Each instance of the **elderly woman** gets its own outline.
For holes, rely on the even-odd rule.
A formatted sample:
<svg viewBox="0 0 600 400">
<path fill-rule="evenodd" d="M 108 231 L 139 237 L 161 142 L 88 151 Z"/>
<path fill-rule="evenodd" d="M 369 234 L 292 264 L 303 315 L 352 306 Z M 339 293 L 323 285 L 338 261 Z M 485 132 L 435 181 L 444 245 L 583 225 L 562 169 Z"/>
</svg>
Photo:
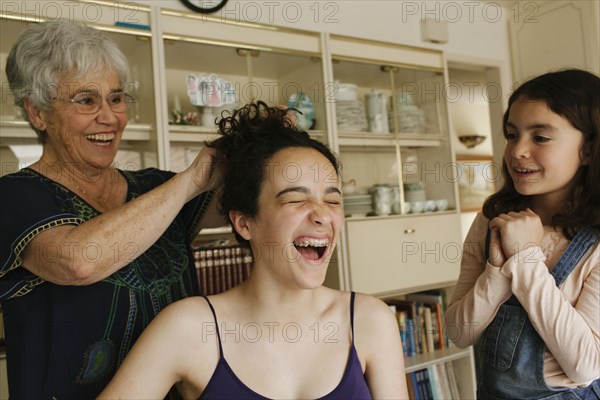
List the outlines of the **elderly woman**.
<svg viewBox="0 0 600 400">
<path fill-rule="evenodd" d="M 338 162 L 328 148 L 291 125 L 292 116 L 285 110 L 268 107 L 261 102 L 244 107 L 220 122 L 221 137 L 210 145 L 225 162 L 218 164 L 224 177 L 220 207 L 230 222 L 239 241 L 249 246 L 254 257 L 253 271 L 247 281 L 224 293 L 207 298 L 193 297 L 178 302 L 165 309 L 141 336 L 101 398 L 162 398 L 174 383 L 185 399 L 259 399 L 271 398 L 292 399 L 407 399 L 402 347 L 396 317 L 382 301 L 369 296 L 335 290 L 322 286 L 343 222 L 343 214 Z"/>
<path fill-rule="evenodd" d="M 0 293 L 6 328 L 6 345 L 10 395 L 15 398 L 94 398 L 108 382 L 141 332 L 162 308 L 174 301 L 196 293 L 197 287 L 189 245 L 198 228 L 211 197 L 207 192 L 212 162 L 212 151 L 204 150 L 189 169 L 177 174 L 151 168 L 134 172 L 111 168 L 127 121 L 127 61 L 115 43 L 94 29 L 64 20 L 33 25 L 24 31 L 9 54 L 6 70 L 11 90 L 44 147 L 41 159 L 29 167 L 0 179 L 1 240 Z"/>
</svg>

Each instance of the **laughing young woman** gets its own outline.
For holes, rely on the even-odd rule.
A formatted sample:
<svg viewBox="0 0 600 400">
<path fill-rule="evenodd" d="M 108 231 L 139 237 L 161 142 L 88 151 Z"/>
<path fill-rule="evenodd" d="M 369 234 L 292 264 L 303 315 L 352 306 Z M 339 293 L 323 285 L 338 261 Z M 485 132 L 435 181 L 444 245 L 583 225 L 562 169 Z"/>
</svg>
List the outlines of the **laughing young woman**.
<svg viewBox="0 0 600 400">
<path fill-rule="evenodd" d="M 343 210 L 337 159 L 326 147 L 291 125 L 289 111 L 268 107 L 261 102 L 244 107 L 220 121 L 221 137 L 208 146 L 217 150 L 218 168 L 223 177 L 221 209 L 230 222 L 239 241 L 250 246 L 254 259 L 253 270 L 247 282 L 216 296 L 190 298 L 176 303 L 164 310 L 142 335 L 100 398 L 162 398 L 174 384 L 185 399 L 204 399 L 324 398 L 331 399 L 408 398 L 404 375 L 402 347 L 395 318 L 386 305 L 373 297 L 330 289 L 322 286 L 343 221 Z"/>
</svg>

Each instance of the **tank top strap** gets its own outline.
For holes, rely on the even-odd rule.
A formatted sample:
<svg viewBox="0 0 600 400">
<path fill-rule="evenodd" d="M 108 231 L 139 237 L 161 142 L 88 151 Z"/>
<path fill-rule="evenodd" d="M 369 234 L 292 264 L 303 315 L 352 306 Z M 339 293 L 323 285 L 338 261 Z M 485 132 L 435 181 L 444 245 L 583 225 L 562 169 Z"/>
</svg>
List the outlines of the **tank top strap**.
<svg viewBox="0 0 600 400">
<path fill-rule="evenodd" d="M 352 344 L 354 344 L 354 310 L 355 292 L 353 291 L 351 292 L 350 307 L 351 329 L 352 339 Z"/>
<path fill-rule="evenodd" d="M 551 270 L 551 274 L 555 279 L 557 287 L 561 285 L 572 271 L 578 265 L 580 260 L 589 249 L 591 247 L 598 241 L 600 234 L 598 231 L 591 229 L 581 229 L 575 236 L 569 244 L 567 248 Z"/>
<path fill-rule="evenodd" d="M 213 306 L 209 300 L 206 296 L 201 296 L 205 299 L 209 306 L 213 315 L 215 323 L 216 332 L 218 340 L 220 357 L 222 359 L 224 359 L 220 335 L 217 318 L 216 313 Z"/>
</svg>

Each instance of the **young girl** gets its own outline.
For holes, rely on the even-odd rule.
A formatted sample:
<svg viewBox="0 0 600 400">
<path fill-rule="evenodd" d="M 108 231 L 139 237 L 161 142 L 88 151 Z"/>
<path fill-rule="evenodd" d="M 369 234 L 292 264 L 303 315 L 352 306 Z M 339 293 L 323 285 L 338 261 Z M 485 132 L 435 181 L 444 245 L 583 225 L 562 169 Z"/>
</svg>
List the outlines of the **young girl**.
<svg viewBox="0 0 600 400">
<path fill-rule="evenodd" d="M 542 75 L 523 84 L 511 95 L 503 126 L 506 140 L 503 167 L 504 187 L 485 202 L 482 213 L 477 216 L 467 236 L 460 277 L 446 314 L 447 331 L 457 346 L 464 347 L 477 343 L 478 369 L 478 397 L 488 399 L 600 399 L 600 393 L 600 127 L 600 78 L 582 70 L 566 70 Z"/>
<path fill-rule="evenodd" d="M 113 379 L 100 398 L 163 398 L 174 383 L 185 399 L 206 399 L 323 398 L 330 399 L 407 398 L 402 349 L 397 323 L 394 316 L 383 302 L 369 296 L 333 290 L 322 286 L 343 220 L 338 162 L 327 147 L 295 128 L 290 122 L 293 118 L 289 111 L 269 107 L 260 102 L 247 106 L 221 121 L 219 127 L 223 136 L 208 146 L 216 148 L 218 173 L 222 173 L 223 183 L 220 205 L 223 213 L 229 219 L 239 243 L 250 245 L 254 259 L 253 270 L 248 280 L 227 292 L 207 298 L 198 297 L 176 303 L 160 313 L 138 340 Z"/>
</svg>

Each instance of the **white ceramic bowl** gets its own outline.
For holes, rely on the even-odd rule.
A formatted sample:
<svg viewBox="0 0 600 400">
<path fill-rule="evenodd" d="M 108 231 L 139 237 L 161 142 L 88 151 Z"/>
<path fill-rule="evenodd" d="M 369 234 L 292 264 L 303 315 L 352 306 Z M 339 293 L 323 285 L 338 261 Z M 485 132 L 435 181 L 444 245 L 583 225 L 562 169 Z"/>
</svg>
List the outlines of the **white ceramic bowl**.
<svg viewBox="0 0 600 400">
<path fill-rule="evenodd" d="M 345 83 L 338 83 L 337 88 L 338 89 L 335 95 L 336 100 L 341 101 L 357 101 L 357 87 L 355 84 Z"/>
<path fill-rule="evenodd" d="M 432 212 L 436 210 L 436 204 L 434 200 L 426 200 L 425 202 L 424 211 L 427 212 Z"/>
<path fill-rule="evenodd" d="M 411 201 L 410 204 L 410 208 L 413 214 L 414 213 L 420 213 L 424 212 L 425 208 L 425 201 Z"/>
<path fill-rule="evenodd" d="M 448 205 L 448 200 L 446 199 L 436 199 L 435 202 L 436 210 L 439 211 L 443 211 L 447 209 Z"/>
</svg>

